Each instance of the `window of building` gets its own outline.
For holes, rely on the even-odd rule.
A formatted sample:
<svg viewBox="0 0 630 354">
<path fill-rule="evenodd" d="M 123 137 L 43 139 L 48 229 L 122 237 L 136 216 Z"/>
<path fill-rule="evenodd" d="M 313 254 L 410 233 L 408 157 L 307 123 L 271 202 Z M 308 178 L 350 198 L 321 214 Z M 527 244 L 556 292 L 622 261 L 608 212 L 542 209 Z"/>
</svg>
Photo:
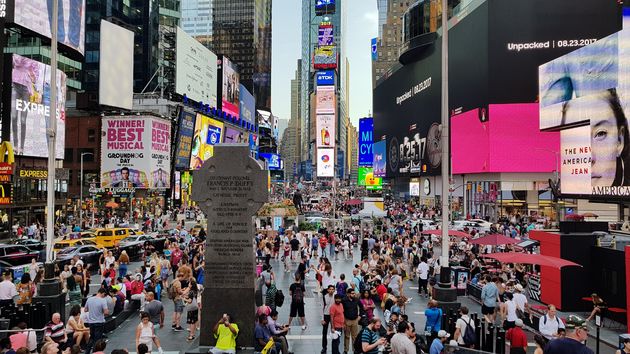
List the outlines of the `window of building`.
<svg viewBox="0 0 630 354">
<path fill-rule="evenodd" d="M 88 132 L 88 138 L 87 136 L 88 142 L 95 142 L 96 140 L 96 133 L 95 129 L 89 129 Z"/>
<path fill-rule="evenodd" d="M 82 148 L 78 149 L 78 157 L 79 159 L 83 156 L 83 162 L 93 162 L 95 161 L 94 150 L 93 148 Z M 86 153 L 87 154 L 83 155 L 82 154 Z"/>
<path fill-rule="evenodd" d="M 64 155 L 64 162 L 73 162 L 73 156 L 74 150 L 71 148 L 65 148 Z"/>
</svg>

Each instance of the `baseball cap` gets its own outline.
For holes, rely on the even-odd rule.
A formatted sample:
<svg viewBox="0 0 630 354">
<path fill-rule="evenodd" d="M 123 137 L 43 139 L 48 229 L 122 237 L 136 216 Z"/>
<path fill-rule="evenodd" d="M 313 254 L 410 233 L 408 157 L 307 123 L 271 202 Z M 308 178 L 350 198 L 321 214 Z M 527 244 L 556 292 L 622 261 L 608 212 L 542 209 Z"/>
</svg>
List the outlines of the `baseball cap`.
<svg viewBox="0 0 630 354">
<path fill-rule="evenodd" d="M 565 327 L 568 329 L 572 329 L 587 328 L 586 321 L 582 317 L 575 315 L 569 315 L 566 320 Z"/>
<path fill-rule="evenodd" d="M 524 324 L 522 319 L 516 319 L 515 321 L 515 325 L 519 327 L 523 327 Z"/>
<path fill-rule="evenodd" d="M 438 337 L 441 338 L 449 338 L 450 336 L 450 334 L 444 330 L 440 330 L 438 333 Z"/>
<path fill-rule="evenodd" d="M 515 288 L 516 291 L 521 292 L 523 291 L 523 286 L 520 284 L 516 284 L 514 288 Z"/>
</svg>

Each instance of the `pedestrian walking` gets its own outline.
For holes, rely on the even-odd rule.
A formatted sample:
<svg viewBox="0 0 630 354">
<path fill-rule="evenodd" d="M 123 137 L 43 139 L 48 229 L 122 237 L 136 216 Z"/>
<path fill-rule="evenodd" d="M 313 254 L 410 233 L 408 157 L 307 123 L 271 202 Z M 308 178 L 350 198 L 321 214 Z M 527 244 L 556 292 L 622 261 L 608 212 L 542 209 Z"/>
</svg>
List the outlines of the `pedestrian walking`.
<svg viewBox="0 0 630 354">
<path fill-rule="evenodd" d="M 305 287 L 299 275 L 296 275 L 294 283 L 289 287 L 289 293 L 291 298 L 290 313 L 288 323 L 289 326 L 291 326 L 292 320 L 298 315 L 300 322 L 302 326 L 302 330 L 306 330 L 307 326 L 305 320 L 304 300 L 304 296 L 306 291 Z"/>
<path fill-rule="evenodd" d="M 85 354 L 90 354 L 95 343 L 102 339 L 104 330 L 105 320 L 105 316 L 110 315 L 105 297 L 108 294 L 105 288 L 101 287 L 98 291 L 97 294 L 87 299 L 85 306 L 85 310 L 88 314 L 86 323 L 90 330 L 90 339 L 86 347 Z"/>
<path fill-rule="evenodd" d="M 566 337 L 552 340 L 547 344 L 544 350 L 544 354 L 563 354 L 567 353 L 578 354 L 594 354 L 592 350 L 583 343 L 588 339 L 588 329 L 586 321 L 582 317 L 574 315 L 569 315 L 566 321 L 566 328 L 567 332 Z"/>
<path fill-rule="evenodd" d="M 350 350 L 351 343 L 354 343 L 359 331 L 359 324 L 360 314 L 363 309 L 362 305 L 358 298 L 357 292 L 353 289 L 349 288 L 345 297 L 342 301 L 344 312 L 344 326 L 343 330 L 344 334 L 344 352 L 349 352 Z"/>
<path fill-rule="evenodd" d="M 343 298 L 337 293 L 334 297 L 334 304 L 330 308 L 331 335 L 332 343 L 332 354 L 340 354 L 339 347 L 341 339 L 342 332 L 344 329 L 345 322 L 344 309 L 343 305 L 341 303 Z M 326 350 L 322 350 L 322 354 L 324 354 Z"/>
<path fill-rule="evenodd" d="M 323 297 L 322 319 L 321 323 L 323 327 L 322 332 L 322 354 L 326 353 L 327 349 L 328 337 L 329 334 L 328 329 L 331 324 L 330 307 L 334 304 L 335 300 L 335 286 L 330 286 L 325 290 L 327 290 Z"/>
</svg>

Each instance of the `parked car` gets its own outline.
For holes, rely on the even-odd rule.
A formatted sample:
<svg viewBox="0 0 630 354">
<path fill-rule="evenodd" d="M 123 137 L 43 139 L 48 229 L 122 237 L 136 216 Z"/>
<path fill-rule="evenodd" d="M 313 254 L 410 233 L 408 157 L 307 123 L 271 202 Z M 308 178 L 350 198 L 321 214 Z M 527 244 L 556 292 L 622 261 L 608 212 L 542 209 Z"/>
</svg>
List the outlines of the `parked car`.
<svg viewBox="0 0 630 354">
<path fill-rule="evenodd" d="M 32 250 L 27 247 L 22 245 L 10 244 L 2 244 L 0 247 L 0 260 L 4 261 L 10 264 L 15 266 L 30 263 L 32 259 L 38 260 L 39 255 L 39 251 Z"/>
<path fill-rule="evenodd" d="M 77 246 L 73 246 L 65 248 L 56 253 L 56 261 L 60 268 L 63 268 L 64 265 L 69 264 L 71 260 L 74 256 L 78 256 L 84 263 L 85 267 L 86 266 L 90 265 L 90 269 L 98 271 L 99 267 L 99 260 L 101 255 L 104 252 L 102 248 L 99 248 L 95 245 L 81 245 Z"/>
<path fill-rule="evenodd" d="M 68 247 L 86 245 L 92 245 L 96 246 L 98 244 L 93 240 L 95 239 L 71 239 L 69 240 L 59 240 L 54 243 L 53 247 L 53 251 L 55 252 L 59 252 L 59 251 Z"/>
<path fill-rule="evenodd" d="M 146 242 L 150 243 L 154 246 L 156 250 L 161 252 L 164 248 L 164 244 L 167 238 L 161 237 L 156 237 L 144 234 L 140 235 L 129 236 L 123 239 L 119 242 L 118 247 L 122 250 L 126 250 L 129 256 L 133 257 L 139 254 L 142 250 Z"/>
<path fill-rule="evenodd" d="M 471 219 L 468 221 L 474 222 L 478 224 L 481 232 L 490 232 L 491 228 L 494 225 L 490 222 L 482 219 Z"/>
<path fill-rule="evenodd" d="M 464 231 L 464 229 L 468 229 L 468 231 L 476 230 L 481 232 L 482 228 L 478 223 L 467 220 L 457 220 L 452 222 L 452 229 L 460 231 Z"/>
<path fill-rule="evenodd" d="M 17 245 L 22 245 L 27 247 L 32 250 L 37 251 L 41 251 L 46 249 L 46 243 L 40 241 L 35 239 L 16 239 L 13 243 Z"/>
</svg>

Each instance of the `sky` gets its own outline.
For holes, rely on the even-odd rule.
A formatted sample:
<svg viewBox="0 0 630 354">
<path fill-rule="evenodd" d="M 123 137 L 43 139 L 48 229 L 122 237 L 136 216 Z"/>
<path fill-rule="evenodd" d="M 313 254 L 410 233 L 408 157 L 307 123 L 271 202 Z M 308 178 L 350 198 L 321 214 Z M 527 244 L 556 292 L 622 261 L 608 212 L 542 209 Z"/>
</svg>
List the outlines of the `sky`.
<svg viewBox="0 0 630 354">
<path fill-rule="evenodd" d="M 354 127 L 358 125 L 359 118 L 368 116 L 372 109 L 371 55 L 370 48 L 371 39 L 377 36 L 378 28 L 378 16 L 376 4 L 376 0 L 347 0 L 347 13 L 346 41 L 346 52 L 350 65 L 350 117 Z M 290 119 L 291 105 L 291 81 L 294 77 L 298 59 L 301 57 L 301 7 L 302 0 L 274 0 L 272 16 L 272 110 L 274 114 L 282 119 Z"/>
</svg>

